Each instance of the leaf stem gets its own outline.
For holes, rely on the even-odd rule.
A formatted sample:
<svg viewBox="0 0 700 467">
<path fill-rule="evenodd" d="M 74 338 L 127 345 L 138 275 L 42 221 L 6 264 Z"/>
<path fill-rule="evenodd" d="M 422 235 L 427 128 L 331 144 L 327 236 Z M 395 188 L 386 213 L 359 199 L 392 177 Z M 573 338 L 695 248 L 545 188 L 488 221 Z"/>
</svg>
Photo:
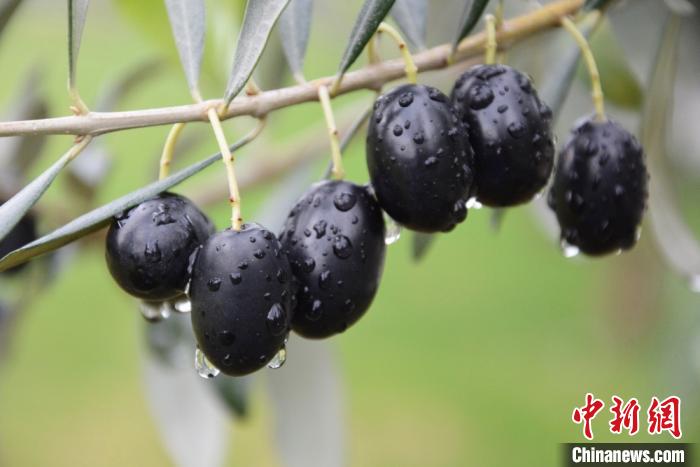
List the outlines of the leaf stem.
<svg viewBox="0 0 700 467">
<path fill-rule="evenodd" d="M 163 149 L 160 161 L 159 180 L 166 178 L 169 174 L 170 167 L 174 152 L 175 146 L 186 124 L 184 123 L 176 123 L 169 132 Z"/>
<path fill-rule="evenodd" d="M 565 16 L 560 19 L 562 25 L 571 35 L 579 46 L 587 67 L 591 83 L 591 93 L 597 121 L 606 121 L 604 105 L 604 97 L 599 73 L 594 56 L 586 38 L 579 30 L 573 21 L 569 18 Z M 601 14 L 597 11 L 590 14 Z"/>
<path fill-rule="evenodd" d="M 343 167 L 338 131 L 333 113 L 328 87 L 324 85 L 318 86 L 318 96 L 324 115 L 331 147 L 331 156 L 333 165 L 332 172 L 333 177 L 337 179 L 343 179 L 345 175 Z"/>
<path fill-rule="evenodd" d="M 418 70 L 408 47 L 400 33 L 390 25 L 382 21 L 377 29 L 377 33 L 387 33 L 396 43 L 402 55 L 405 65 L 406 79 L 412 84 L 416 84 L 417 80 L 417 74 Z"/>
<path fill-rule="evenodd" d="M 87 146 L 91 142 L 93 138 L 91 135 L 76 138 L 76 142 L 67 152 L 64 156 L 67 163 L 75 159 Z"/>
<path fill-rule="evenodd" d="M 494 64 L 496 61 L 496 54 L 498 46 L 497 42 L 496 33 L 496 20 L 493 14 L 488 14 L 485 16 L 486 28 L 485 26 L 486 32 L 485 52 L 484 61 L 485 64 Z"/>
<path fill-rule="evenodd" d="M 229 189 L 229 203 L 231 207 L 232 214 L 231 219 L 231 226 L 233 230 L 239 231 L 242 223 L 240 195 L 234 165 L 234 157 L 224 134 L 221 122 L 215 108 L 210 108 L 207 114 L 214 132 L 226 170 L 227 178 Z"/>
</svg>

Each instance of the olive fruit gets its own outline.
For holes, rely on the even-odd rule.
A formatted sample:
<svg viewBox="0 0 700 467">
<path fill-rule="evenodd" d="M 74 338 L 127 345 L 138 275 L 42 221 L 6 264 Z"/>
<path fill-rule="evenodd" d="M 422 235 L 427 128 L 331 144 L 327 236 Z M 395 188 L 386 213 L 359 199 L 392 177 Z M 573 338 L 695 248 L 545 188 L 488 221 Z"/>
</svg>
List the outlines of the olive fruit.
<svg viewBox="0 0 700 467">
<path fill-rule="evenodd" d="M 372 187 L 381 206 L 395 221 L 413 230 L 425 232 L 449 231 L 467 217 L 466 202 L 471 195 L 473 180 L 473 153 L 468 141 L 467 129 L 458 116 L 446 95 L 434 88 L 421 85 L 403 85 L 378 98 L 374 105 L 374 112 L 369 124 L 366 146 L 366 156 Z"/>
<path fill-rule="evenodd" d="M 291 211 L 280 236 L 284 250 L 287 254 L 299 288 L 297 308 L 292 323 L 292 329 L 302 336 L 312 338 L 324 338 L 344 331 L 361 317 L 369 307 L 377 291 L 383 270 L 385 254 L 385 227 L 381 209 L 367 188 L 345 181 L 325 181 L 316 184 L 300 199 Z"/>
<path fill-rule="evenodd" d="M 33 213 L 28 213 L 20 220 L 0 242 L 0 259 L 15 250 L 37 239 L 36 221 Z M 27 265 L 25 263 L 3 271 L 2 274 L 11 275 L 22 270 Z"/>
<path fill-rule="evenodd" d="M 197 254 L 193 266 L 189 295 L 192 306 L 191 320 L 198 346 L 210 362 L 222 372 L 232 376 L 245 375 L 265 366 L 283 347 L 290 328 L 294 303 L 294 290 L 292 285 L 290 265 L 278 239 L 269 231 L 256 224 L 244 224 L 239 231 L 227 230 L 214 234 L 206 241 Z"/>
<path fill-rule="evenodd" d="M 561 228 L 562 241 L 576 247 L 585 254 L 598 255 L 631 248 L 636 242 L 637 234 L 645 208 L 648 195 L 648 175 L 644 160 L 643 149 L 635 138 L 619 124 L 610 120 L 603 121 L 587 118 L 575 127 L 570 138 L 559 155 L 553 183 L 548 196 L 548 203 L 555 213 Z"/>
<path fill-rule="evenodd" d="M 476 197 L 479 202 L 487 206 L 498 207 L 514 206 L 528 201 L 545 187 L 553 167 L 554 145 L 551 128 L 552 114 L 548 106 L 541 102 L 529 78 L 519 71 L 505 65 L 477 65 L 466 71 L 456 82 L 451 95 L 452 102 L 462 118 L 469 126 L 469 140 L 475 153 Z"/>
<path fill-rule="evenodd" d="M 184 293 L 188 280 L 188 269 L 191 253 L 205 241 L 214 230 L 213 223 L 188 199 L 172 193 L 163 193 L 127 210 L 114 218 L 107 233 L 106 246 L 106 258 L 108 267 L 113 277 L 122 289 L 133 296 L 150 301 L 163 301 L 172 299 Z"/>
</svg>

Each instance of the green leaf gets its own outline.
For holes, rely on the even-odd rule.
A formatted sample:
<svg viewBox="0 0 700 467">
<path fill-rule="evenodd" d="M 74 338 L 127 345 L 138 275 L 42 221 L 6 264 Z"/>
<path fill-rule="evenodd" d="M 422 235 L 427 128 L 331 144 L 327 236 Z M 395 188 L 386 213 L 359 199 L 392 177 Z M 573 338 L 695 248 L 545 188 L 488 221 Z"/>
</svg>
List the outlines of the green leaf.
<svg viewBox="0 0 700 467">
<path fill-rule="evenodd" d="M 590 45 L 596 59 L 606 100 L 621 107 L 635 110 L 641 107 L 643 99 L 643 95 L 640 83 L 630 67 L 625 54 L 607 19 L 603 19 L 600 26 L 592 36 L 590 41 Z M 590 78 L 584 64 L 580 63 L 577 75 L 590 86 Z"/>
<path fill-rule="evenodd" d="M 221 154 L 217 153 L 178 172 L 162 180 L 157 181 L 121 197 L 101 207 L 95 209 L 75 219 L 69 223 L 7 255 L 0 260 L 0 272 L 23 263 L 35 257 L 56 249 L 98 230 L 107 225 L 112 217 L 127 209 L 144 201 L 178 184 L 209 166 L 221 158 Z M 20 194 L 0 207 L 0 219 L 4 218 L 3 209 Z M 246 143 L 235 143 L 230 150 L 235 151 Z M 7 228 L 5 223 L 1 223 L 0 229 Z M 33 184 L 42 179 L 43 175 L 32 183 Z M 16 209 L 9 212 L 14 214 Z"/>
<path fill-rule="evenodd" d="M 425 49 L 425 45 L 428 14 L 428 0 L 396 0 L 391 12 L 392 16 L 407 39 L 412 47 L 418 49 Z"/>
<path fill-rule="evenodd" d="M 310 32 L 313 9 L 313 0 L 290 0 L 289 5 L 282 14 L 280 18 L 279 31 L 282 47 L 289 66 L 292 72 L 299 81 L 303 81 L 303 68 Z"/>
<path fill-rule="evenodd" d="M 419 232 L 414 232 L 412 239 L 412 254 L 413 260 L 417 262 L 423 259 L 434 242 L 437 238 L 436 234 L 432 234 Z"/>
<path fill-rule="evenodd" d="M 227 85 L 224 99 L 227 106 L 233 99 L 245 86 L 261 56 L 270 35 L 272 29 L 287 4 L 290 0 L 248 0 L 242 26 L 238 39 L 234 56 L 233 68 Z"/>
<path fill-rule="evenodd" d="M 68 37 L 69 47 L 69 84 L 71 88 L 75 88 L 77 60 L 88 8 L 89 0 L 68 0 L 69 20 L 69 32 Z"/>
<path fill-rule="evenodd" d="M 2 32 L 12 17 L 17 8 L 20 4 L 22 0 L 4 0 L 0 6 L 0 34 Z"/>
<path fill-rule="evenodd" d="M 349 40 L 339 66 L 339 74 L 341 75 L 345 73 L 361 54 L 365 47 L 393 6 L 395 0 L 365 0 L 353 27 Z"/>
<path fill-rule="evenodd" d="M 176 45 L 191 93 L 195 98 L 199 98 L 198 81 L 200 73 L 204 46 L 205 29 L 206 29 L 204 0 L 165 0 L 167 11 Z"/>
<path fill-rule="evenodd" d="M 471 33 L 478 22 L 489 2 L 489 0 L 468 0 L 465 5 L 459 24 L 459 30 L 453 42 L 453 48 L 456 48 L 460 41 Z"/>
</svg>

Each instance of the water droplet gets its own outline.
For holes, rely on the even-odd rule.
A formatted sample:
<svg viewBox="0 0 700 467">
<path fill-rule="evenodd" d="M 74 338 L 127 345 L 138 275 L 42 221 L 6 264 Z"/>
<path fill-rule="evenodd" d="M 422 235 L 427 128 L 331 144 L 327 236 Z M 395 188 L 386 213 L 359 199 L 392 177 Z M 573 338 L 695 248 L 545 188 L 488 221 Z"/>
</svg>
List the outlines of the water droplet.
<svg viewBox="0 0 700 467">
<path fill-rule="evenodd" d="M 438 159 L 434 156 L 429 156 L 424 162 L 424 166 L 426 167 L 430 167 L 435 165 L 436 163 L 437 165 Z"/>
<path fill-rule="evenodd" d="M 356 202 L 356 196 L 352 193 L 347 192 L 343 192 L 336 195 L 334 199 L 334 204 L 338 210 L 345 212 L 349 210 L 354 206 Z"/>
<path fill-rule="evenodd" d="M 494 97 L 493 92 L 488 85 L 484 84 L 475 84 L 469 89 L 467 97 L 469 105 L 471 109 L 478 110 L 486 107 L 493 101 Z"/>
<path fill-rule="evenodd" d="M 483 207 L 482 203 L 479 202 L 476 197 L 472 197 L 467 200 L 466 205 L 467 209 L 471 209 L 478 210 L 482 208 Z"/>
<path fill-rule="evenodd" d="M 286 346 L 282 346 L 282 347 L 267 365 L 271 369 L 278 369 L 282 367 L 286 361 L 287 355 Z"/>
<path fill-rule="evenodd" d="M 327 289 L 331 279 L 331 272 L 328 270 L 324 270 L 319 276 L 319 287 L 322 289 Z"/>
<path fill-rule="evenodd" d="M 171 310 L 171 305 L 167 302 L 159 302 L 139 301 L 139 308 L 142 315 L 148 322 L 157 322 L 169 317 Z"/>
<path fill-rule="evenodd" d="M 173 304 L 173 308 L 176 312 L 183 313 L 188 313 L 192 311 L 192 305 L 190 299 L 186 296 L 177 298 Z"/>
<path fill-rule="evenodd" d="M 153 242 L 147 242 L 144 253 L 146 260 L 151 263 L 158 263 L 161 259 L 161 252 L 157 241 Z"/>
<path fill-rule="evenodd" d="M 423 132 L 421 131 L 417 131 L 413 136 L 413 141 L 417 144 L 423 144 L 425 140 L 425 136 Z"/>
<path fill-rule="evenodd" d="M 398 137 L 402 135 L 403 133 L 403 128 L 398 124 L 396 124 L 393 129 L 393 132 L 394 136 Z"/>
<path fill-rule="evenodd" d="M 315 262 L 313 258 L 306 258 L 303 263 L 303 268 L 304 272 L 309 273 L 313 271 L 315 267 Z"/>
<path fill-rule="evenodd" d="M 197 346 L 195 353 L 195 368 L 197 372 L 202 378 L 209 379 L 216 377 L 221 371 L 213 365 L 206 357 L 202 351 Z"/>
<path fill-rule="evenodd" d="M 580 250 L 577 246 L 569 244 L 565 239 L 562 239 L 560 244 L 563 255 L 567 258 L 571 258 L 575 257 L 580 254 Z"/>
<path fill-rule="evenodd" d="M 503 113 L 507 111 L 509 107 L 505 104 L 498 106 L 497 109 L 498 113 Z"/>
<path fill-rule="evenodd" d="M 345 259 L 351 256 L 353 248 L 351 241 L 345 236 L 340 235 L 335 237 L 333 248 L 334 254 L 341 259 Z"/>
<path fill-rule="evenodd" d="M 236 339 L 234 333 L 230 331 L 226 330 L 223 330 L 218 333 L 218 340 L 221 345 L 227 347 L 233 345 Z"/>
<path fill-rule="evenodd" d="M 305 316 L 308 320 L 312 321 L 316 321 L 321 318 L 323 311 L 323 303 L 319 300 L 314 300 L 310 308 L 306 310 Z"/>
<path fill-rule="evenodd" d="M 527 128 L 523 122 L 519 121 L 514 121 L 507 125 L 507 129 L 509 133 L 513 138 L 517 139 L 525 135 Z"/>
<path fill-rule="evenodd" d="M 253 254 L 255 258 L 260 259 L 264 258 L 265 256 L 265 252 L 261 249 L 256 249 Z"/>
<path fill-rule="evenodd" d="M 276 277 L 279 283 L 283 284 L 286 283 L 287 279 L 287 272 L 280 268 L 277 272 L 276 275 Z"/>
<path fill-rule="evenodd" d="M 268 313 L 266 318 L 266 322 L 268 329 L 273 336 L 279 336 L 283 334 L 287 329 L 287 325 L 286 321 L 287 315 L 283 307 L 278 303 L 273 304 Z"/>
<path fill-rule="evenodd" d="M 231 282 L 233 285 L 237 285 L 241 283 L 242 279 L 242 277 L 241 273 L 237 272 L 236 272 L 229 274 L 229 278 Z"/>
<path fill-rule="evenodd" d="M 216 277 L 215 277 L 208 280 L 207 285 L 210 291 L 214 292 L 219 290 L 222 282 L 220 278 Z"/>
<path fill-rule="evenodd" d="M 412 92 L 408 92 L 401 94 L 398 101 L 400 106 L 403 107 L 407 107 L 411 105 L 413 101 L 414 97 Z"/>
<path fill-rule="evenodd" d="M 401 226 L 397 223 L 389 216 L 385 215 L 386 230 L 385 231 L 385 245 L 391 245 L 395 243 L 400 239 L 401 233 Z"/>
</svg>

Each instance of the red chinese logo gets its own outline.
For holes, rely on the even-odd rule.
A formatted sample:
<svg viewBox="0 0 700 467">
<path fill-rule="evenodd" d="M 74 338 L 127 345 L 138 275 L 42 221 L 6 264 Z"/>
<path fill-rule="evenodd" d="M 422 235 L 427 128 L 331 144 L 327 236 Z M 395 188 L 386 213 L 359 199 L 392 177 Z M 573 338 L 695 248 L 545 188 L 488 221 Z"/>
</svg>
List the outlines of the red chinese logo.
<svg viewBox="0 0 700 467">
<path fill-rule="evenodd" d="M 680 420 L 680 408 L 681 402 L 679 397 L 671 396 L 661 401 L 655 395 L 651 400 L 647 413 L 648 433 L 652 435 L 661 434 L 666 431 L 676 439 L 682 438 Z M 613 416 L 609 423 L 610 432 L 614 434 L 622 434 L 625 430 L 631 437 L 640 431 L 640 412 L 641 408 L 638 399 L 632 398 L 626 401 L 617 396 L 612 396 L 612 403 L 610 410 Z M 592 421 L 605 405 L 603 401 L 594 397 L 592 393 L 587 393 L 585 399 L 585 405 L 575 408 L 572 414 L 572 419 L 575 424 L 583 424 L 583 435 L 589 440 L 593 439 Z"/>
</svg>

